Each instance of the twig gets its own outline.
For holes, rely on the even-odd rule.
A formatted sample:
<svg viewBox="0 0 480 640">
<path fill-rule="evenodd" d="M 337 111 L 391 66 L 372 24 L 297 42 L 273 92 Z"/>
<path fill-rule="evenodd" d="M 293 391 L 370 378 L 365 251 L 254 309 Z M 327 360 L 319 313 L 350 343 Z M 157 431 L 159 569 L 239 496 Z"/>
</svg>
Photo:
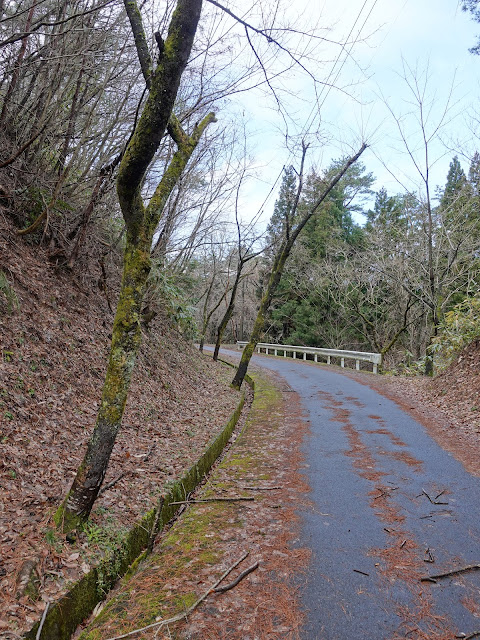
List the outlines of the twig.
<svg viewBox="0 0 480 640">
<path fill-rule="evenodd" d="M 222 575 L 214 584 L 211 588 L 207 591 L 194 603 L 184 612 L 175 616 L 174 617 L 156 622 L 142 628 L 139 628 L 122 635 L 110 638 L 107 640 L 120 640 L 150 629 L 174 623 L 187 617 L 206 599 L 231 572 L 249 555 L 249 552 L 245 552 L 242 557 L 238 560 L 228 569 Z"/>
<path fill-rule="evenodd" d="M 43 612 L 39 627 L 36 634 L 35 640 L 40 640 L 40 635 L 44 625 L 46 618 L 47 613 L 50 605 L 50 601 L 47 601 L 45 608 Z"/>
<path fill-rule="evenodd" d="M 150 532 L 148 541 L 147 548 L 148 553 L 152 553 L 155 540 L 158 530 L 158 526 L 164 502 L 164 495 L 161 495 L 158 500 L 157 505 L 157 509 L 154 523 Z"/>
<path fill-rule="evenodd" d="M 428 499 L 432 504 L 437 505 L 446 505 L 449 503 L 447 502 L 440 502 L 435 499 L 436 500 L 432 500 L 432 499 L 426 491 L 422 488 L 422 492 Z M 438 495 L 437 497 L 439 497 L 443 492 Z"/>
<path fill-rule="evenodd" d="M 243 490 L 260 491 L 276 490 L 284 488 L 280 486 L 264 487 L 259 487 L 245 486 L 240 488 Z"/>
<path fill-rule="evenodd" d="M 99 495 L 103 494 L 105 492 L 114 486 L 129 473 L 131 473 L 131 471 L 127 472 L 123 472 L 113 480 L 102 487 L 99 491 Z"/>
<path fill-rule="evenodd" d="M 360 574 L 365 576 L 369 576 L 371 574 L 361 571 L 362 570 L 353 569 L 353 571 Z"/>
<path fill-rule="evenodd" d="M 462 634 L 456 636 L 454 637 L 460 639 L 465 640 L 470 640 L 479 636 L 480 636 L 480 631 L 476 631 L 468 635 Z"/>
<path fill-rule="evenodd" d="M 393 491 L 399 489 L 399 487 L 395 487 L 391 488 L 389 487 L 384 489 L 379 495 L 374 497 L 375 500 L 382 497 L 391 494 L 389 493 Z"/>
<path fill-rule="evenodd" d="M 400 546 L 400 548 L 403 548 L 405 545 L 407 541 L 406 539 L 404 540 L 403 541 Z"/>
<path fill-rule="evenodd" d="M 196 499 L 181 501 L 177 501 L 169 503 L 169 505 L 179 505 L 188 504 L 205 503 L 221 501 L 227 502 L 242 501 L 253 501 L 256 499 L 253 497 L 217 497 L 215 498 Z"/>
<path fill-rule="evenodd" d="M 435 559 L 430 549 L 431 548 L 427 548 L 425 552 L 426 556 L 427 555 L 429 556 L 426 558 L 424 558 L 424 562 L 430 563 L 434 563 L 435 561 Z"/>
<path fill-rule="evenodd" d="M 249 567 L 245 570 L 234 580 L 230 583 L 222 587 L 223 586 L 216 587 L 213 591 L 216 593 L 223 593 L 235 587 L 244 578 L 249 574 L 258 568 L 260 562 L 256 561 L 253 565 Z"/>
<path fill-rule="evenodd" d="M 99 492 L 99 495 L 103 494 L 106 491 L 110 489 L 118 483 L 122 479 L 126 476 L 131 474 L 135 472 L 135 470 L 129 470 L 124 472 L 123 472 L 116 478 L 102 487 Z M 150 449 L 143 457 L 142 462 L 147 462 L 155 448 L 155 443 Z"/>
<path fill-rule="evenodd" d="M 457 569 L 443 573 L 429 576 L 422 577 L 420 581 L 432 581 L 438 579 L 455 575 L 462 573 L 480 569 L 480 564 L 473 564 L 475 565 L 470 565 Z"/>
</svg>

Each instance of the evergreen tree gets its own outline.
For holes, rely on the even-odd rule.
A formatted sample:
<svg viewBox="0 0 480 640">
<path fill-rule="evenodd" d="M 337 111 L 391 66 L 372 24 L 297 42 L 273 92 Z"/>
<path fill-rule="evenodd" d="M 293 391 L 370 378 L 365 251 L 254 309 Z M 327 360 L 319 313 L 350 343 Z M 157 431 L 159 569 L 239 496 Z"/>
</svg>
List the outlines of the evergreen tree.
<svg viewBox="0 0 480 640">
<path fill-rule="evenodd" d="M 468 180 L 471 190 L 473 197 L 480 197 L 480 152 L 476 151 L 472 159 L 469 169 Z"/>
<path fill-rule="evenodd" d="M 405 221 L 402 197 L 398 195 L 394 196 L 389 196 L 386 189 L 383 187 L 376 193 L 374 209 L 368 211 L 366 227 L 368 231 L 376 226 L 388 227 L 392 225 L 396 226 Z"/>
<path fill-rule="evenodd" d="M 284 168 L 283 178 L 278 197 L 275 203 L 273 213 L 267 228 L 267 238 L 266 242 L 267 246 L 274 250 L 292 225 L 293 210 L 294 206 L 297 187 L 297 179 L 294 167 L 291 165 Z"/>
<path fill-rule="evenodd" d="M 480 0 L 463 0 L 462 5 L 462 10 L 470 12 L 473 18 L 476 22 L 480 22 Z M 480 40 L 475 47 L 470 48 L 470 52 L 479 56 L 480 52 Z"/>
<path fill-rule="evenodd" d="M 465 204 L 465 198 L 467 194 L 466 190 L 467 180 L 466 175 L 459 161 L 456 155 L 452 160 L 450 164 L 445 188 L 439 205 L 446 211 L 450 210 L 453 208 L 457 209 L 461 206 Z"/>
</svg>

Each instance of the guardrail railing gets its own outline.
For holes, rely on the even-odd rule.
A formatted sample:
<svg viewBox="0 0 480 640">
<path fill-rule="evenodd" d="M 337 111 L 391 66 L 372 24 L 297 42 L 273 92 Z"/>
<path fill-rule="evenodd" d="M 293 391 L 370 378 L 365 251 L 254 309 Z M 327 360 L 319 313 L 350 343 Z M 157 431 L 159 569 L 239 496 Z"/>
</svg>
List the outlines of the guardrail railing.
<svg viewBox="0 0 480 640">
<path fill-rule="evenodd" d="M 307 355 L 312 355 L 314 362 L 318 362 L 319 355 L 326 358 L 327 364 L 331 364 L 331 358 L 340 358 L 340 367 L 345 367 L 345 359 L 355 360 L 355 366 L 356 370 L 360 370 L 360 361 L 365 361 L 373 364 L 373 373 L 378 374 L 378 367 L 382 362 L 382 356 L 378 353 L 360 352 L 344 350 L 326 349 L 322 348 L 262 343 L 258 343 L 256 349 L 258 353 L 262 353 L 262 349 L 267 356 L 271 350 L 276 357 L 280 353 L 277 352 L 282 352 L 283 357 L 288 357 L 287 354 L 291 353 L 293 358 L 297 358 L 297 354 L 303 354 L 303 360 L 307 360 Z M 241 341 L 237 341 L 237 348 L 242 349 L 249 343 Z"/>
</svg>

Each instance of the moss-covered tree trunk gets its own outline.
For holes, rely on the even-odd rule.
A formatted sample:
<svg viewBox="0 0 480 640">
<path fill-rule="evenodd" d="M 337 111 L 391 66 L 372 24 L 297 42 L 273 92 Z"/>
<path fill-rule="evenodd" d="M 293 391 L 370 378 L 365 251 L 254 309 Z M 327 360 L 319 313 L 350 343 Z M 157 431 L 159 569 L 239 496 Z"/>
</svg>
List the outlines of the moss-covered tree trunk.
<svg viewBox="0 0 480 640">
<path fill-rule="evenodd" d="M 360 150 L 348 160 L 339 172 L 325 187 L 322 193 L 307 213 L 305 213 L 297 225 L 290 229 L 289 224 L 285 224 L 286 230 L 285 236 L 275 256 L 266 289 L 262 297 L 257 315 L 249 342 L 245 347 L 236 373 L 232 381 L 232 387 L 240 389 L 248 369 L 249 363 L 263 331 L 265 326 L 266 315 L 281 278 L 285 264 L 301 231 L 316 212 L 328 195 L 352 164 L 356 162 L 366 148 L 366 144 L 362 144 Z M 299 174 L 300 178 L 294 204 L 290 213 L 290 219 L 293 220 L 297 210 L 302 188 L 303 167 L 307 149 L 304 145 L 301 166 Z"/>
<path fill-rule="evenodd" d="M 78 527 L 88 518 L 104 478 L 117 433 L 120 428 L 136 358 L 141 342 L 140 320 L 143 300 L 150 268 L 150 254 L 153 235 L 168 198 L 193 152 L 206 126 L 216 118 L 209 113 L 189 137 L 171 114 L 182 74 L 188 61 L 201 10 L 202 0 L 178 0 L 157 68 L 151 74 L 140 47 L 136 46 L 150 91 L 142 114 L 121 162 L 117 182 L 117 192 L 127 231 L 123 273 L 120 295 L 113 326 L 110 356 L 100 407 L 94 431 L 88 443 L 87 450 L 70 490 L 55 516 L 55 523 L 66 532 Z M 146 208 L 143 202 L 140 186 L 168 125 L 170 134 L 179 147 Z M 128 1 L 127 12 L 140 18 L 134 2 Z M 139 24 L 138 20 L 134 32 L 137 44 Z"/>
<path fill-rule="evenodd" d="M 56 514 L 56 523 L 66 532 L 77 527 L 88 517 L 102 484 L 124 411 L 131 377 L 141 340 L 140 317 L 143 298 L 150 269 L 150 242 L 145 238 L 134 243 L 128 240 L 124 257 L 124 266 L 121 290 L 114 321 L 109 362 L 100 406 L 94 431 L 88 443 L 87 451 L 66 499 Z"/>
</svg>

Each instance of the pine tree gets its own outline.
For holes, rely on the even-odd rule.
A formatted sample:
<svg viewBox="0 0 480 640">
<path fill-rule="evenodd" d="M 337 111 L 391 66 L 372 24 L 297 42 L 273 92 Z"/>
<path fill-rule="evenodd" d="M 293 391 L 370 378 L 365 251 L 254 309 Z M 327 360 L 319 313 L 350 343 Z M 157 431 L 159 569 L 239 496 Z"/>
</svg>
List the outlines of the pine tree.
<svg viewBox="0 0 480 640">
<path fill-rule="evenodd" d="M 473 197 L 480 197 L 480 152 L 476 151 L 472 159 L 469 170 L 468 179 L 472 193 Z"/>
<path fill-rule="evenodd" d="M 453 209 L 457 209 L 464 204 L 465 197 L 467 194 L 466 190 L 467 180 L 466 175 L 459 161 L 457 156 L 455 156 L 450 163 L 446 184 L 440 203 L 441 207 L 446 211 Z"/>
<path fill-rule="evenodd" d="M 462 7 L 463 11 L 467 11 L 471 13 L 472 17 L 476 22 L 480 22 L 480 0 L 463 0 Z M 480 39 L 475 46 L 468 50 L 472 53 L 478 55 L 480 54 Z"/>
<path fill-rule="evenodd" d="M 404 217 L 402 202 L 401 196 L 389 196 L 387 190 L 383 187 L 376 193 L 375 200 L 374 209 L 368 211 L 367 216 L 368 221 L 366 227 L 369 229 L 376 225 L 387 226 L 392 225 L 397 225 Z"/>
<path fill-rule="evenodd" d="M 277 247 L 293 223 L 292 215 L 294 206 L 297 187 L 297 179 L 294 167 L 291 165 L 284 168 L 283 178 L 280 188 L 278 197 L 275 203 L 273 213 L 267 228 L 267 246 L 273 250 Z"/>
</svg>

